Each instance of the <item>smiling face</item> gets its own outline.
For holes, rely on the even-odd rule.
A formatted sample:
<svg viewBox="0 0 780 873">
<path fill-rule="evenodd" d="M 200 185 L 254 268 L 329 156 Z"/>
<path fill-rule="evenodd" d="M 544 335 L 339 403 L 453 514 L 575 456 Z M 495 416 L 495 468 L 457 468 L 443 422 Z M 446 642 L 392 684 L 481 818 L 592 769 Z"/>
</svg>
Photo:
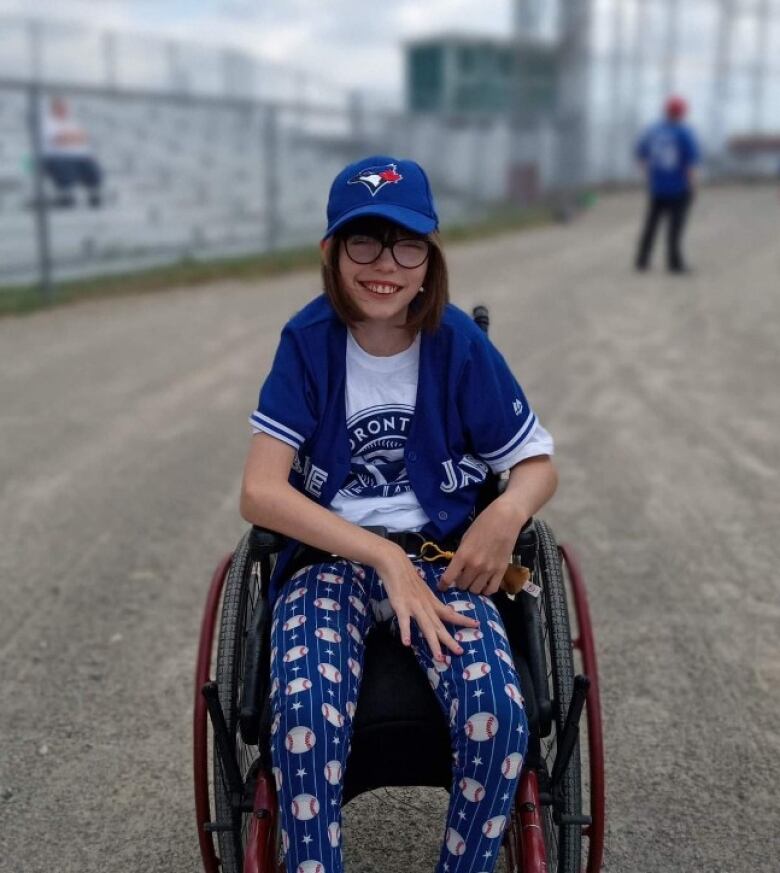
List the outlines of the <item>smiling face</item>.
<svg viewBox="0 0 780 873">
<path fill-rule="evenodd" d="M 408 306 L 415 298 L 424 282 L 428 267 L 428 260 L 415 267 L 404 267 L 398 264 L 388 246 L 400 239 L 419 241 L 425 238 L 390 222 L 378 220 L 371 220 L 351 223 L 335 242 L 339 245 L 338 269 L 341 288 L 367 321 L 385 322 L 388 326 L 401 326 L 406 323 Z M 362 252 L 371 246 L 362 244 L 374 239 L 380 239 L 385 245 L 377 259 L 367 264 L 357 263 L 349 256 L 347 241 L 350 237 L 349 251 L 360 251 L 359 259 L 364 260 Z M 410 242 L 410 248 L 419 244 Z M 406 260 L 401 253 L 400 260 Z"/>
</svg>

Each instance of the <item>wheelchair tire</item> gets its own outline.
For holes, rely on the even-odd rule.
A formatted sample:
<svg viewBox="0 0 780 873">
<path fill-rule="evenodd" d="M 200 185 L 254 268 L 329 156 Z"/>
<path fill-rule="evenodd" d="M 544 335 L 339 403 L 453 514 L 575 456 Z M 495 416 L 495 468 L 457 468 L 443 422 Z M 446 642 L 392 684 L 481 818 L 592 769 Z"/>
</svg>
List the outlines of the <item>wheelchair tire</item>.
<svg viewBox="0 0 780 873">
<path fill-rule="evenodd" d="M 557 751 L 557 736 L 562 732 L 572 695 L 575 670 L 568 608 L 560 554 L 553 534 L 546 522 L 535 520 L 541 591 L 540 597 L 547 659 L 548 680 L 552 687 L 554 730 L 548 738 L 541 738 L 541 753 L 549 774 Z M 543 818 L 544 836 L 550 873 L 580 873 L 582 842 L 582 825 L 557 823 L 552 806 L 545 806 Z M 582 812 L 580 747 L 578 741 L 563 777 L 561 814 L 579 816 Z"/>
<path fill-rule="evenodd" d="M 243 680 L 246 631 L 255 605 L 260 595 L 260 580 L 250 560 L 250 531 L 239 542 L 224 586 L 216 663 L 216 679 L 220 701 L 225 717 L 229 734 L 233 740 L 242 777 L 246 781 L 251 769 L 258 766 L 259 747 L 244 744 L 239 727 L 239 718 Z M 231 804 L 230 794 L 215 748 L 213 757 L 214 791 L 217 822 L 231 822 L 234 830 L 217 832 L 221 866 L 224 873 L 243 873 L 244 857 L 251 812 L 235 812 Z"/>
</svg>

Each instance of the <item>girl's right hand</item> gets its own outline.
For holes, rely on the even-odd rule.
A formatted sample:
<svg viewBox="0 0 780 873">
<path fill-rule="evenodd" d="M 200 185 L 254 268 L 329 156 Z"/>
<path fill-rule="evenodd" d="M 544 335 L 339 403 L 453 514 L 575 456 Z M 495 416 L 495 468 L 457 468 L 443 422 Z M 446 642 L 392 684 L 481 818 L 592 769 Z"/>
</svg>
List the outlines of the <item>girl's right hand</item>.
<svg viewBox="0 0 780 873">
<path fill-rule="evenodd" d="M 434 659 L 440 662 L 445 659 L 441 651 L 442 643 L 454 653 L 459 655 L 463 653 L 463 649 L 446 628 L 444 622 L 469 627 L 479 627 L 479 622 L 460 613 L 441 601 L 425 583 L 408 557 L 398 545 L 384 540 L 385 549 L 374 565 L 382 581 L 398 620 L 402 643 L 407 646 L 411 645 L 411 618 L 415 620 L 430 648 Z"/>
</svg>

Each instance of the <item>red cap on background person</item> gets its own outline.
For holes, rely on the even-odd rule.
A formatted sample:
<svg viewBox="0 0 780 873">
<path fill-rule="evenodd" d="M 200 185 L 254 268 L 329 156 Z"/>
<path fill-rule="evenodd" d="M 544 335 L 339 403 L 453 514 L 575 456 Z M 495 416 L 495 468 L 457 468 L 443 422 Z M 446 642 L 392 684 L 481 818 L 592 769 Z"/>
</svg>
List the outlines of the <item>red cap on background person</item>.
<svg viewBox="0 0 780 873">
<path fill-rule="evenodd" d="M 677 96 L 671 96 L 666 100 L 664 108 L 666 116 L 671 120 L 679 120 L 685 116 L 688 110 L 687 102 L 681 97 Z"/>
</svg>

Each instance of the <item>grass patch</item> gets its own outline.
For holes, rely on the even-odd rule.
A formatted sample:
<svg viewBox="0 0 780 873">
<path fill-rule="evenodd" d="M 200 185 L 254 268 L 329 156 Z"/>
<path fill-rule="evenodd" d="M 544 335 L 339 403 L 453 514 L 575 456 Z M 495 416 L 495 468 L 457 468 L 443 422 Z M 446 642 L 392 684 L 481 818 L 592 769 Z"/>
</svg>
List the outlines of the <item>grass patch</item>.
<svg viewBox="0 0 780 873">
<path fill-rule="evenodd" d="M 444 228 L 442 233 L 445 244 L 453 242 L 476 240 L 519 230 L 532 228 L 550 224 L 554 219 L 554 213 L 551 206 L 539 206 L 522 210 L 509 207 L 493 212 L 480 222 L 474 224 L 460 225 L 454 225 Z"/>
<path fill-rule="evenodd" d="M 166 265 L 120 274 L 112 274 L 86 279 L 56 282 L 51 302 L 43 300 L 36 285 L 0 287 L 0 315 L 21 315 L 55 305 L 59 305 L 79 300 L 164 291 L 173 287 L 194 286 L 225 280 L 254 281 L 304 269 L 316 269 L 320 263 L 318 246 L 313 245 L 270 253 L 204 261 L 189 259 Z M 495 211 L 479 222 L 468 225 L 457 225 L 443 228 L 444 243 L 474 240 L 549 223 L 553 220 L 552 210 L 546 206 L 523 210 L 508 208 Z"/>
</svg>

